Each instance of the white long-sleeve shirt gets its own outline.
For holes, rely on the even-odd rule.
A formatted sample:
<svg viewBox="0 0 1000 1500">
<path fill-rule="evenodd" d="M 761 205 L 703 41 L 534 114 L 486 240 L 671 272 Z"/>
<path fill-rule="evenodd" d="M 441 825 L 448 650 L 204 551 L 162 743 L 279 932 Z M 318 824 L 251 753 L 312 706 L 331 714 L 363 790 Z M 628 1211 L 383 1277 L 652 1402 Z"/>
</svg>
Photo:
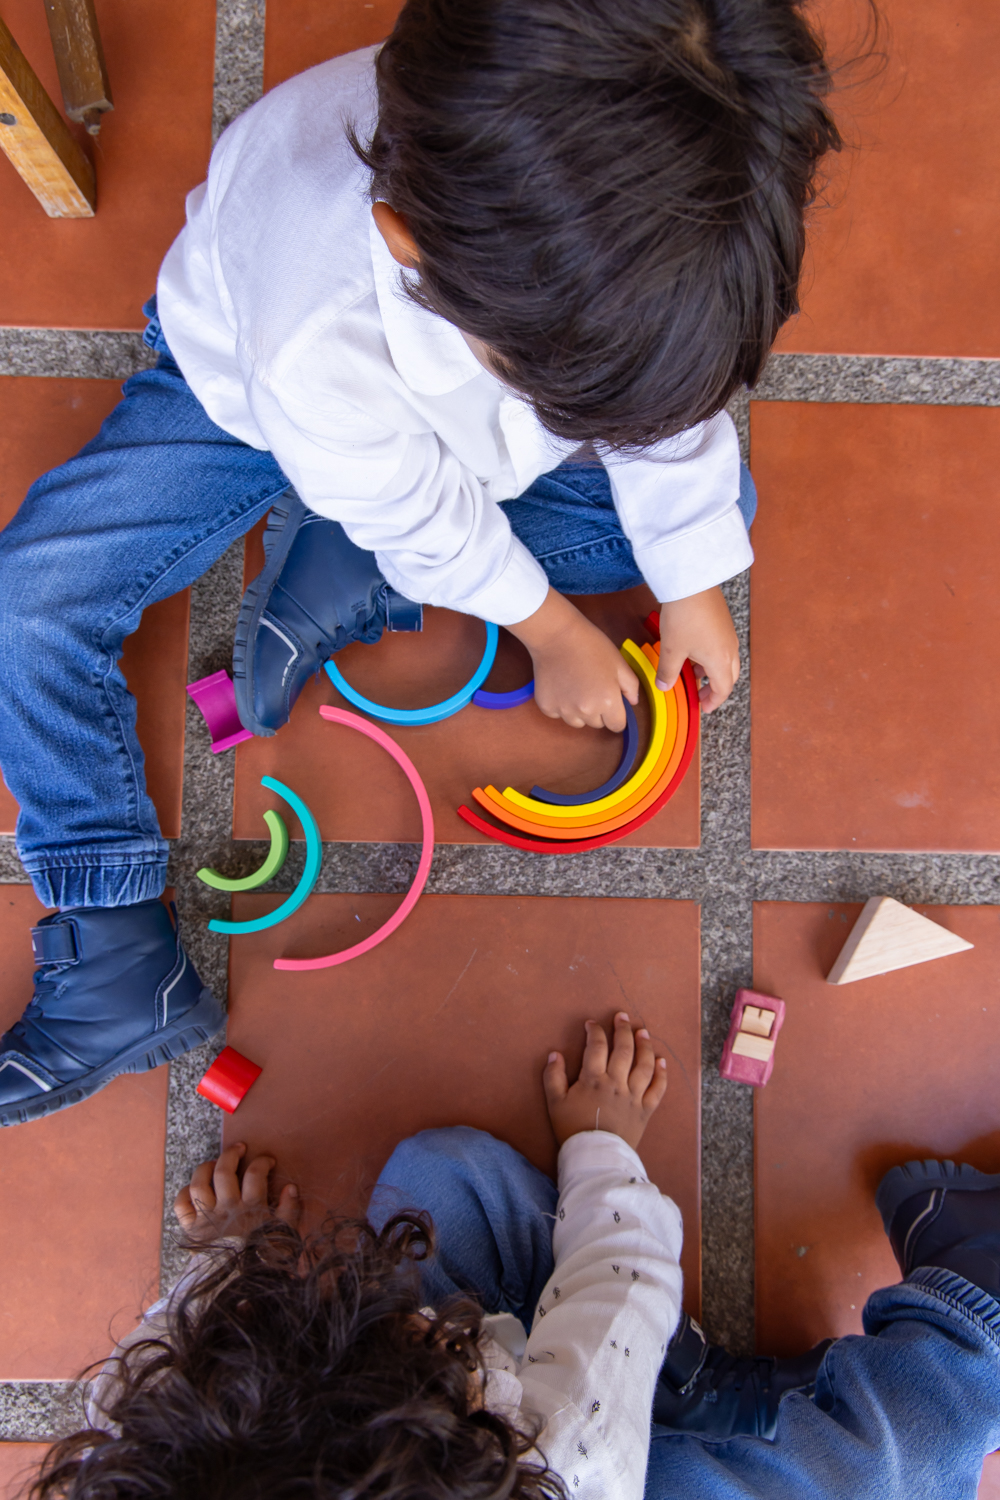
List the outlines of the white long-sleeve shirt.
<svg viewBox="0 0 1000 1500">
<path fill-rule="evenodd" d="M 558 1169 L 559 1198 L 553 1234 L 554 1272 L 544 1290 L 523 1352 L 512 1371 L 503 1370 L 504 1384 L 492 1369 L 487 1384 L 487 1403 L 509 1413 L 515 1407 L 542 1426 L 536 1445 L 573 1495 L 585 1500 L 642 1500 L 648 1451 L 652 1402 L 658 1372 L 681 1313 L 681 1215 L 676 1205 L 649 1181 L 639 1156 L 616 1135 L 598 1130 L 571 1136 L 560 1151 Z M 513 1319 L 496 1328 L 488 1317 L 485 1328 L 499 1343 Z M 488 1350 L 487 1364 L 496 1366 L 496 1355 Z"/>
<path fill-rule="evenodd" d="M 207 182 L 188 195 L 186 226 L 164 260 L 158 283 L 158 308 L 167 341 L 193 391 L 217 425 L 258 449 L 270 451 L 309 508 L 339 521 L 356 544 L 374 552 L 389 582 L 407 597 L 510 625 L 539 608 L 548 589 L 543 569 L 512 533 L 498 502 L 514 498 L 576 447 L 545 432 L 529 405 L 477 362 L 457 328 L 413 303 L 371 217 L 367 171 L 347 142 L 344 123 L 353 123 L 363 139 L 376 118 L 372 48 L 323 63 L 276 88 L 228 127 L 213 153 Z M 731 577 L 753 560 L 738 506 L 739 454 L 735 428 L 725 412 L 635 457 L 606 455 L 615 506 L 643 573 L 660 602 L 687 596 Z"/>
<path fill-rule="evenodd" d="M 648 1178 L 639 1156 L 616 1135 L 598 1130 L 571 1137 L 560 1150 L 558 1168 L 559 1196 L 553 1230 L 554 1272 L 543 1291 L 528 1339 L 517 1319 L 506 1313 L 485 1318 L 481 1346 L 487 1368 L 485 1404 L 515 1423 L 524 1420 L 539 1428 L 537 1450 L 562 1478 L 569 1493 L 584 1500 L 642 1500 L 654 1387 L 667 1345 L 680 1318 L 682 1279 L 679 1260 L 683 1230 L 679 1210 Z M 190 1288 L 201 1270 L 197 1259 L 172 1293 L 149 1309 L 139 1327 L 120 1344 L 116 1354 L 143 1338 L 164 1336 L 169 1299 Z M 89 1389 L 88 1416 L 94 1426 L 109 1426 L 105 1411 L 115 1395 L 114 1358 Z"/>
</svg>

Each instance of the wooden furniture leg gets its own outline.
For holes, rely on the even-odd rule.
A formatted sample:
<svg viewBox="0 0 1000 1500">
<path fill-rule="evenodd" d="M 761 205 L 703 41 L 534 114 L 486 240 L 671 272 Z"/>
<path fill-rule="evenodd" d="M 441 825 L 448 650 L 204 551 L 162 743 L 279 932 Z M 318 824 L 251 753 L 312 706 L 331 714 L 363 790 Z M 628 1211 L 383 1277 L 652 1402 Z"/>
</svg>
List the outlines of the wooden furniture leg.
<svg viewBox="0 0 1000 1500">
<path fill-rule="evenodd" d="M 33 71 L 4 22 L 0 18 L 0 146 L 50 217 L 63 218 L 93 217 L 96 206 L 96 187 L 93 167 Z"/>
<path fill-rule="evenodd" d="M 45 0 L 45 9 L 66 111 L 70 119 L 84 124 L 90 134 L 97 135 L 100 130 L 102 113 L 114 108 L 93 0 Z"/>
</svg>

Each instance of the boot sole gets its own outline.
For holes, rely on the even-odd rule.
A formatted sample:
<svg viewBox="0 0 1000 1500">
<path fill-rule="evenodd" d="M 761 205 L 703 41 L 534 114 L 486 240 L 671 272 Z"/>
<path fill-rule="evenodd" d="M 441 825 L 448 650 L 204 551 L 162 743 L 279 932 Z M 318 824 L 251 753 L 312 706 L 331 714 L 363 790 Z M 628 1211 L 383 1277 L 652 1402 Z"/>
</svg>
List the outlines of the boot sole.
<svg viewBox="0 0 1000 1500">
<path fill-rule="evenodd" d="M 985 1174 L 964 1163 L 957 1164 L 951 1161 L 926 1160 L 909 1162 L 891 1169 L 881 1180 L 875 1196 L 875 1202 L 887 1234 L 897 1210 L 909 1198 L 920 1192 L 935 1188 L 956 1189 L 963 1191 L 986 1191 L 1000 1188 L 1000 1174 Z"/>
<path fill-rule="evenodd" d="M 106 1063 L 71 1083 L 25 1102 L 0 1109 L 0 1126 L 12 1126 L 30 1122 L 76 1104 L 96 1093 L 120 1075 L 145 1073 L 182 1056 L 193 1048 L 211 1039 L 225 1024 L 226 1014 L 208 988 L 202 990 L 198 1003 L 177 1021 L 118 1054 Z"/>
<path fill-rule="evenodd" d="M 286 524 L 278 535 L 261 571 L 245 590 L 238 617 L 233 646 L 233 674 L 237 711 L 242 724 L 256 736 L 271 737 L 278 731 L 258 720 L 253 709 L 252 671 L 248 671 L 249 644 L 255 637 L 260 618 L 300 527 Z M 272 507 L 272 511 L 284 512 L 286 521 L 298 499 L 282 504 L 283 496 Z"/>
</svg>

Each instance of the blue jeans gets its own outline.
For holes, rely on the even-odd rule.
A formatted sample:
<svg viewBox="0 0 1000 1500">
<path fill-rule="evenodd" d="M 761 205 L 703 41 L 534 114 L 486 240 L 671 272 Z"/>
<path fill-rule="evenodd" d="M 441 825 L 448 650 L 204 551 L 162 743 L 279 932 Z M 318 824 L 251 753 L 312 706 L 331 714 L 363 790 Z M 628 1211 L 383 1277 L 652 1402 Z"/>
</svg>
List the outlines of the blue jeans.
<svg viewBox="0 0 1000 1500">
<path fill-rule="evenodd" d="M 774 1441 L 747 1437 L 714 1441 L 653 1426 L 645 1500 L 974 1500 L 984 1456 L 1000 1447 L 1000 1304 L 966 1280 L 938 1268 L 920 1268 L 901 1284 L 874 1293 L 864 1312 L 865 1336 L 844 1337 L 832 1345 L 821 1367 L 813 1401 L 792 1393 L 781 1402 Z M 454 1293 L 476 1293 L 487 1312 L 514 1311 L 528 1330 L 538 1298 L 552 1270 L 551 1231 L 557 1196 L 555 1186 L 512 1148 L 482 1132 L 462 1127 L 426 1131 L 400 1144 L 381 1173 L 369 1213 L 377 1227 L 402 1206 L 426 1209 L 434 1220 L 440 1242 L 437 1257 L 423 1272 L 423 1293 L 431 1305 Z"/>
<path fill-rule="evenodd" d="M 36 481 L 0 541 L 0 762 L 7 785 L 20 806 L 16 847 L 40 900 L 46 907 L 115 906 L 159 896 L 165 886 L 167 851 L 145 783 L 143 756 L 136 734 L 136 706 L 118 666 L 125 638 L 137 629 L 145 607 L 185 589 L 259 520 L 289 483 L 273 456 L 244 444 L 215 425 L 188 386 L 167 348 L 151 301 L 146 340 L 159 354 L 158 366 L 127 381 L 122 401 L 79 455 Z M 508 505 L 515 530 L 540 559 L 557 588 L 580 593 L 615 591 L 641 581 L 629 544 L 618 523 L 605 470 L 598 464 L 563 465 Z"/>
</svg>

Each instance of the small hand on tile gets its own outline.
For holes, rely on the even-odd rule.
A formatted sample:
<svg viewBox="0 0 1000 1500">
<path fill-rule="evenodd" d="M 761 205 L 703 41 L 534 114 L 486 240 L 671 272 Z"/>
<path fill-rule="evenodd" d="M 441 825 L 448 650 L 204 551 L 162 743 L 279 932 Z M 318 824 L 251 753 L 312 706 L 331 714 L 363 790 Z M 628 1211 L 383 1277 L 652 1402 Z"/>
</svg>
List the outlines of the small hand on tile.
<svg viewBox="0 0 1000 1500">
<path fill-rule="evenodd" d="M 301 1205 L 295 1184 L 286 1184 L 273 1207 L 269 1196 L 270 1175 L 275 1166 L 275 1159 L 267 1155 L 256 1156 L 246 1165 L 241 1178 L 239 1168 L 246 1151 L 245 1143 L 234 1143 L 225 1149 L 217 1160 L 202 1163 L 192 1174 L 190 1185 L 182 1188 L 175 1199 L 174 1212 L 188 1239 L 204 1241 L 247 1234 L 259 1224 L 276 1219 L 295 1228 L 301 1215 Z"/>
<path fill-rule="evenodd" d="M 660 610 L 660 661 L 656 681 L 657 688 L 666 691 L 673 687 L 686 659 L 690 658 L 700 687 L 699 696 L 703 712 L 709 713 L 726 701 L 740 675 L 739 644 L 728 607 L 720 588 L 715 587 L 689 597 L 662 604 Z"/>
<path fill-rule="evenodd" d="M 665 1058 L 657 1057 L 645 1028 L 633 1032 L 628 1016 L 620 1011 L 614 1019 L 614 1037 L 610 1052 L 604 1027 L 593 1021 L 584 1022 L 587 1038 L 579 1079 L 569 1086 L 564 1056 L 558 1052 L 551 1053 L 542 1078 L 550 1120 L 560 1147 L 573 1134 L 599 1129 L 618 1135 L 634 1148 L 638 1146 L 650 1118 L 663 1099 L 667 1085 Z"/>
</svg>

